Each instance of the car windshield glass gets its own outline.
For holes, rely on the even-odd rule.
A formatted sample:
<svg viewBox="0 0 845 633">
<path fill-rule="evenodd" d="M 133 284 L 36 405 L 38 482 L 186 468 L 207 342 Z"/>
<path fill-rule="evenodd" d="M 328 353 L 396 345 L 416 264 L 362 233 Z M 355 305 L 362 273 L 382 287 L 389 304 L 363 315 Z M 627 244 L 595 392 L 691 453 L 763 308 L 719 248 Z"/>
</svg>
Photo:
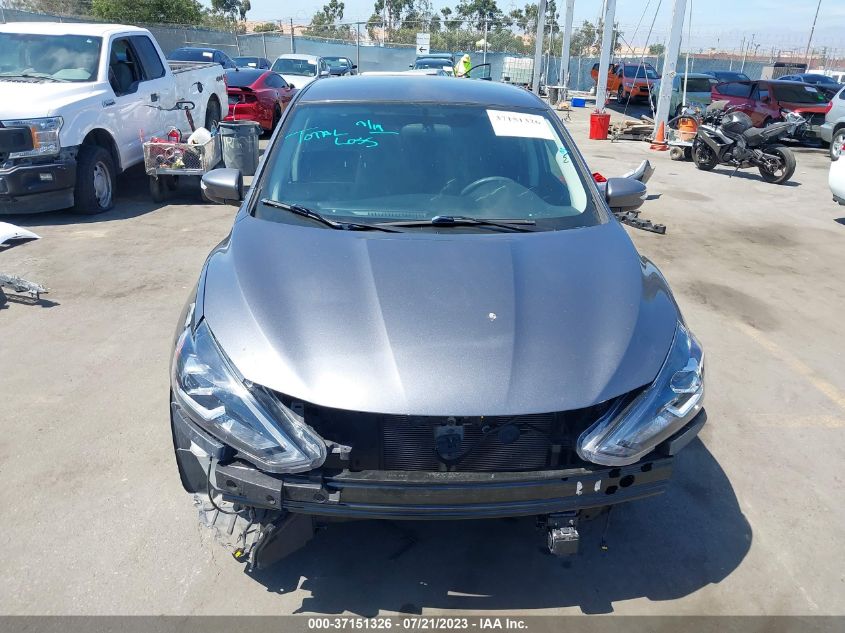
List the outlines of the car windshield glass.
<svg viewBox="0 0 845 633">
<path fill-rule="evenodd" d="M 231 71 L 226 73 L 227 82 L 229 87 L 239 88 L 240 87 L 250 86 L 262 76 L 267 71 L 258 69 L 256 70 L 246 69 L 242 69 L 237 71 Z"/>
<path fill-rule="evenodd" d="M 294 59 L 280 58 L 275 61 L 272 67 L 272 70 L 281 74 L 304 76 L 315 76 L 317 73 L 317 64 L 311 61 L 302 59 Z"/>
<path fill-rule="evenodd" d="M 421 59 L 416 60 L 414 68 L 418 69 L 441 69 L 450 66 L 448 60 L 444 59 Z"/>
<path fill-rule="evenodd" d="M 749 77 L 743 73 L 733 72 L 719 72 L 714 75 L 721 81 L 750 81 Z"/>
<path fill-rule="evenodd" d="M 705 78 L 688 78 L 686 81 L 686 92 L 711 93 L 711 83 L 709 79 Z M 682 89 L 683 87 L 683 81 L 682 83 Z"/>
<path fill-rule="evenodd" d="M 187 61 L 208 62 L 212 62 L 214 55 L 213 51 L 198 49 L 176 49 L 167 56 L 168 59 L 174 61 Z"/>
<path fill-rule="evenodd" d="M 781 84 L 773 84 L 774 93 L 777 99 L 784 102 L 808 104 L 818 104 L 827 103 L 827 98 L 814 87 L 808 84 L 794 83 L 785 83 Z"/>
<path fill-rule="evenodd" d="M 832 78 L 824 75 L 807 75 L 803 77 L 806 82 L 815 84 L 834 85 L 832 86 L 838 85 L 836 81 Z"/>
<path fill-rule="evenodd" d="M 545 113 L 508 111 L 480 106 L 376 103 L 356 104 L 305 104 L 294 109 L 273 147 L 260 184 L 261 197 L 299 205 L 336 220 L 370 223 L 409 220 L 429 220 L 436 216 L 459 216 L 486 219 L 514 219 L 535 220 L 540 230 L 589 226 L 600 222 L 600 216 L 592 202 L 582 169 L 575 162 L 569 141 L 562 137 Z M 291 214 L 260 204 L 255 209 L 256 216 L 282 222 L 291 221 Z"/>
<path fill-rule="evenodd" d="M 638 78 L 657 79 L 659 76 L 654 69 L 648 67 L 638 66 L 624 66 L 624 76 L 630 78 Z"/>
<path fill-rule="evenodd" d="M 241 66 L 247 66 L 256 67 L 258 64 L 258 58 L 252 57 L 237 57 L 233 59 L 236 65 Z"/>
<path fill-rule="evenodd" d="M 349 64 L 347 60 L 343 58 L 337 58 L 327 57 L 323 59 L 325 60 L 329 67 L 334 68 L 349 67 Z"/>
<path fill-rule="evenodd" d="M 98 37 L 71 35 L 50 35 L 15 33 L 0 33 L 0 77 L 21 77 L 68 82 L 90 82 L 96 80 L 102 40 Z"/>
</svg>

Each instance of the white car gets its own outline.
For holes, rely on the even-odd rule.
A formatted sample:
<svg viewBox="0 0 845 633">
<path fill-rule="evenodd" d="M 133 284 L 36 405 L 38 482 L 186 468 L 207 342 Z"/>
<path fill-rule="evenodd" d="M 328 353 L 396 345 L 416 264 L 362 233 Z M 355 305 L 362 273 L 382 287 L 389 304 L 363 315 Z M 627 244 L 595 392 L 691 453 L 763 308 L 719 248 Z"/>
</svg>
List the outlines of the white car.
<svg viewBox="0 0 845 633">
<path fill-rule="evenodd" d="M 222 69 L 219 64 L 194 62 L 168 62 L 150 32 L 138 27 L 108 24 L 39 22 L 0 24 L 0 143 L 0 214 L 42 212 L 72 207 L 79 213 L 99 213 L 113 207 L 117 173 L 143 161 L 143 143 L 154 136 L 163 137 L 172 125 L 189 134 L 190 128 L 184 111 L 173 110 L 178 99 L 194 102 L 192 115 L 197 126 L 216 126 L 228 98 Z"/>
<path fill-rule="evenodd" d="M 278 57 L 273 64 L 271 70 L 281 75 L 289 85 L 301 89 L 316 79 L 330 76 L 329 64 L 320 56 L 301 54 L 285 54 Z"/>
<path fill-rule="evenodd" d="M 845 150 L 845 139 L 842 139 L 843 147 L 840 151 L 838 157 L 832 161 L 829 174 L 829 186 L 833 195 L 833 199 L 841 205 L 845 205 Z"/>
</svg>

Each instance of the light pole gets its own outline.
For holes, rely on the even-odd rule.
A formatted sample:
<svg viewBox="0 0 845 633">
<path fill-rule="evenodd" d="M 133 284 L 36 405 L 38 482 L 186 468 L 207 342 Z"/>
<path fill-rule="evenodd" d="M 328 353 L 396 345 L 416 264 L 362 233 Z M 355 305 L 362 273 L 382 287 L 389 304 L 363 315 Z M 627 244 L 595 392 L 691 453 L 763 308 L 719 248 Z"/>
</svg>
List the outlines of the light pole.
<svg viewBox="0 0 845 633">
<path fill-rule="evenodd" d="M 814 18 L 809 37 L 807 47 L 805 53 L 805 62 L 808 66 L 809 70 L 809 59 L 810 49 L 819 12 L 821 1 L 819 0 L 817 6 Z"/>
<path fill-rule="evenodd" d="M 606 0 L 605 5 L 605 13 L 603 17 L 603 23 L 602 46 L 598 72 L 598 78 L 596 94 L 596 110 L 600 112 L 604 111 L 605 104 L 607 100 L 607 85 L 608 73 L 613 45 L 613 35 L 615 16 L 616 0 Z"/>
<path fill-rule="evenodd" d="M 532 79 L 532 90 L 538 97 L 540 92 L 540 77 L 543 53 L 543 41 L 545 26 L 545 16 L 547 4 L 546 0 L 539 0 L 537 23 L 537 27 L 535 37 L 535 46 L 534 63 Z"/>
</svg>

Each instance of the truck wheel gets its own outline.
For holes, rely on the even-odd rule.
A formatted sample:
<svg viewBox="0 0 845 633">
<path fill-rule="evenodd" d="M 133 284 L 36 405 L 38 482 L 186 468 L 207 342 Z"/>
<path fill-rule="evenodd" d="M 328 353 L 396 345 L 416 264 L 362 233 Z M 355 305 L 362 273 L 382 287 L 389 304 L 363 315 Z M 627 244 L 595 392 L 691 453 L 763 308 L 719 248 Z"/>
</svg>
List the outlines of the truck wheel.
<svg viewBox="0 0 845 633">
<path fill-rule="evenodd" d="M 219 124 L 221 118 L 220 105 L 216 98 L 213 98 L 209 100 L 206 110 L 205 128 L 210 131 Z"/>
<path fill-rule="evenodd" d="M 151 196 L 154 202 L 158 203 L 163 202 L 166 196 L 165 185 L 163 181 L 164 177 L 149 176 L 149 188 Z"/>
<path fill-rule="evenodd" d="M 843 144 L 845 144 L 845 127 L 836 131 L 833 136 L 830 143 L 829 152 L 831 160 L 835 161 L 839 159 L 843 152 Z"/>
<path fill-rule="evenodd" d="M 111 209 L 114 203 L 115 177 L 116 172 L 111 154 L 105 148 L 95 145 L 81 145 L 77 157 L 77 168 L 73 210 L 78 213 L 87 214 L 98 214 Z"/>
<path fill-rule="evenodd" d="M 622 86 L 620 86 L 617 91 L 617 102 L 621 104 L 622 103 L 626 103 L 630 99 L 626 98 L 626 97 Z"/>
</svg>

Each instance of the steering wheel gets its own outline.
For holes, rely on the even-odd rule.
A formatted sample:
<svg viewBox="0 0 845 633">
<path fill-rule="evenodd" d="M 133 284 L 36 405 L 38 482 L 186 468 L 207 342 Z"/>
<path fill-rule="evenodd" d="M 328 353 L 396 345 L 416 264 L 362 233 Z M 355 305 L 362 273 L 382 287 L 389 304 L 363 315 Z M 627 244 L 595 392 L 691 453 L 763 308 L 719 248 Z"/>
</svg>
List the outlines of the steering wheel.
<svg viewBox="0 0 845 633">
<path fill-rule="evenodd" d="M 461 196 L 469 195 L 478 189 L 486 185 L 493 184 L 511 185 L 516 184 L 512 179 L 501 176 L 491 176 L 487 177 L 484 177 L 472 182 L 463 188 L 460 193 Z"/>
</svg>

